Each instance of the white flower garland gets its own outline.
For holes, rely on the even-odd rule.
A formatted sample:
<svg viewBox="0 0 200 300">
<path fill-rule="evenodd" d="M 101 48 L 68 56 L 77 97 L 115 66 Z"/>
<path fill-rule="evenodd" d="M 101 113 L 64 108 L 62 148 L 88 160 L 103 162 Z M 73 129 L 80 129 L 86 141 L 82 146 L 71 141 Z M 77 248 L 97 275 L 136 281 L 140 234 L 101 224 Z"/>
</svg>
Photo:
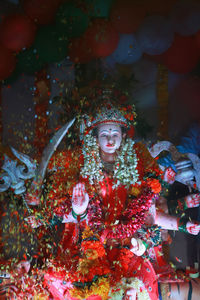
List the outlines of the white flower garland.
<svg viewBox="0 0 200 300">
<path fill-rule="evenodd" d="M 114 186 L 115 187 L 119 186 L 120 184 L 124 185 L 128 188 L 132 184 L 141 183 L 137 181 L 139 176 L 137 168 L 136 170 L 137 164 L 137 157 L 135 152 L 133 146 L 135 142 L 131 139 L 128 138 L 121 146 L 121 150 L 115 162 L 114 167 L 114 172 L 113 177 L 116 182 Z M 97 144 L 96 138 L 91 134 L 87 134 L 84 138 L 84 142 L 83 146 L 82 151 L 84 158 L 84 165 L 81 171 L 81 175 L 85 178 L 89 177 L 90 184 L 94 184 L 94 181 L 100 182 L 104 179 L 103 168 L 103 164 L 102 164 L 99 152 L 99 147 Z"/>
<path fill-rule="evenodd" d="M 103 180 L 104 176 L 103 175 L 103 165 L 100 158 L 99 152 L 99 148 L 96 141 L 96 138 L 90 134 L 87 134 L 84 138 L 84 143 L 82 148 L 82 152 L 84 157 L 84 165 L 80 172 L 83 177 L 84 178 L 89 177 L 89 180 L 90 184 L 94 184 L 94 181 L 97 180 L 98 182 Z"/>
<path fill-rule="evenodd" d="M 114 168 L 114 173 L 113 177 L 118 181 L 115 185 L 116 186 L 120 185 L 120 183 L 128 187 L 132 184 L 136 184 L 138 181 L 139 174 L 138 173 L 137 166 L 137 162 L 138 162 L 136 154 L 133 147 L 135 143 L 132 139 L 128 138 L 125 143 L 122 143 L 121 147 L 121 151 L 117 157 Z"/>
</svg>

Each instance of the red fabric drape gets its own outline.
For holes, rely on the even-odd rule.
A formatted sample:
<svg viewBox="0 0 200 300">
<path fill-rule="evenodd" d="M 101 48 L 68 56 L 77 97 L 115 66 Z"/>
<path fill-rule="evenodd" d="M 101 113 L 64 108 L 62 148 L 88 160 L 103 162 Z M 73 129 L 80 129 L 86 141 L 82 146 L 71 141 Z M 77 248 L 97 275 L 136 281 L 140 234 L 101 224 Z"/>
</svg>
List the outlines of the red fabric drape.
<svg viewBox="0 0 200 300">
<path fill-rule="evenodd" d="M 50 96 L 50 80 L 48 79 L 46 70 L 41 70 L 43 71 L 38 72 L 35 78 L 35 93 L 34 97 L 35 107 L 35 113 L 36 117 L 35 122 L 35 132 L 34 145 L 36 149 L 36 155 L 40 157 L 42 152 L 47 144 L 49 139 L 48 128 L 48 115 L 47 117 L 48 104 Z"/>
</svg>

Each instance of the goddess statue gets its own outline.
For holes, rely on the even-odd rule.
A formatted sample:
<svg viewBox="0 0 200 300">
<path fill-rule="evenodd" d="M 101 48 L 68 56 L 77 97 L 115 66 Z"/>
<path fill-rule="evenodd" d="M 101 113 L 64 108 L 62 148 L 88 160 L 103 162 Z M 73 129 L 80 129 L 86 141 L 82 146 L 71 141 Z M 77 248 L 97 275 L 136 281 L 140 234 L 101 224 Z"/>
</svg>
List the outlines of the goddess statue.
<svg viewBox="0 0 200 300">
<path fill-rule="evenodd" d="M 64 223 L 65 227 L 55 253 L 45 252 L 45 262 L 42 270 L 34 269 L 24 281 L 23 288 L 19 289 L 18 295 L 19 299 L 31 297 L 28 287 L 32 287 L 32 297 L 43 299 L 90 299 L 148 299 L 155 300 L 159 299 L 158 288 L 158 279 L 153 267 L 148 258 L 143 256 L 148 247 L 155 247 L 162 242 L 160 228 L 178 230 L 180 227 L 192 234 L 199 234 L 200 225 L 191 221 L 179 224 L 176 217 L 170 216 L 156 211 L 156 202 L 159 198 L 164 184 L 164 176 L 156 161 L 142 143 L 135 143 L 133 139 L 128 136 L 128 129 L 135 121 L 136 114 L 133 106 L 122 107 L 112 103 L 110 97 L 103 95 L 101 104 L 93 115 L 84 115 L 81 121 L 81 147 L 72 150 L 56 153 L 50 160 L 48 166 L 48 179 L 42 201 L 40 189 L 29 191 L 25 197 L 28 204 L 33 206 L 44 205 L 45 198 L 45 214 L 41 215 L 36 211 L 35 216 L 28 216 L 27 221 L 33 227 L 41 227 L 49 223 L 55 227 L 60 223 Z"/>
</svg>

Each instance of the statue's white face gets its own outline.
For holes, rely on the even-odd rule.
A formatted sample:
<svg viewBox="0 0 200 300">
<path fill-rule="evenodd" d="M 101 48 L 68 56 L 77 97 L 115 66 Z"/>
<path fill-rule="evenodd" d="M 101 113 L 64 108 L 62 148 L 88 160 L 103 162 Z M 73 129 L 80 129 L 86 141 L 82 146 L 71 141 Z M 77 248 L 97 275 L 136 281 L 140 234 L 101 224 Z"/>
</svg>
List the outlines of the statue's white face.
<svg viewBox="0 0 200 300">
<path fill-rule="evenodd" d="M 122 131 L 120 126 L 115 124 L 100 124 L 98 128 L 98 142 L 101 149 L 103 151 L 106 153 L 111 154 L 115 153 L 116 150 L 120 147 L 122 139 Z"/>
</svg>

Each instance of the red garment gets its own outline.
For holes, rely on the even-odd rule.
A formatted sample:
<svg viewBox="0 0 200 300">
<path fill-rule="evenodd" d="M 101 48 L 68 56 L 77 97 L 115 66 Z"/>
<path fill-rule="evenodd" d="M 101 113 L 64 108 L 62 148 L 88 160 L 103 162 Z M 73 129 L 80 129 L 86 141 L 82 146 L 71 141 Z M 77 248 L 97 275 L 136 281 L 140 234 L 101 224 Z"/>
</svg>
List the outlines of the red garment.
<svg viewBox="0 0 200 300">
<path fill-rule="evenodd" d="M 115 264 L 113 268 L 112 267 L 113 273 L 112 271 L 113 280 L 115 281 L 119 280 L 119 274 L 121 274 L 126 278 L 130 278 L 135 277 L 141 280 L 143 283 L 149 295 L 151 300 L 158 300 L 158 299 L 157 276 L 154 270 L 152 265 L 148 260 L 143 258 L 139 256 L 134 255 L 131 251 L 125 248 L 119 249 L 114 248 L 110 252 L 108 249 L 107 254 L 107 256 L 112 266 L 113 262 L 119 261 L 120 263 L 119 264 Z"/>
<path fill-rule="evenodd" d="M 126 206 L 127 194 L 127 190 L 124 186 L 120 186 L 115 189 L 113 189 L 113 179 L 112 179 L 107 176 L 103 181 L 99 183 L 101 188 L 100 193 L 101 193 L 101 197 L 103 201 L 103 209 L 105 216 L 105 221 L 109 223 L 109 224 L 120 217 L 122 213 Z"/>
</svg>

